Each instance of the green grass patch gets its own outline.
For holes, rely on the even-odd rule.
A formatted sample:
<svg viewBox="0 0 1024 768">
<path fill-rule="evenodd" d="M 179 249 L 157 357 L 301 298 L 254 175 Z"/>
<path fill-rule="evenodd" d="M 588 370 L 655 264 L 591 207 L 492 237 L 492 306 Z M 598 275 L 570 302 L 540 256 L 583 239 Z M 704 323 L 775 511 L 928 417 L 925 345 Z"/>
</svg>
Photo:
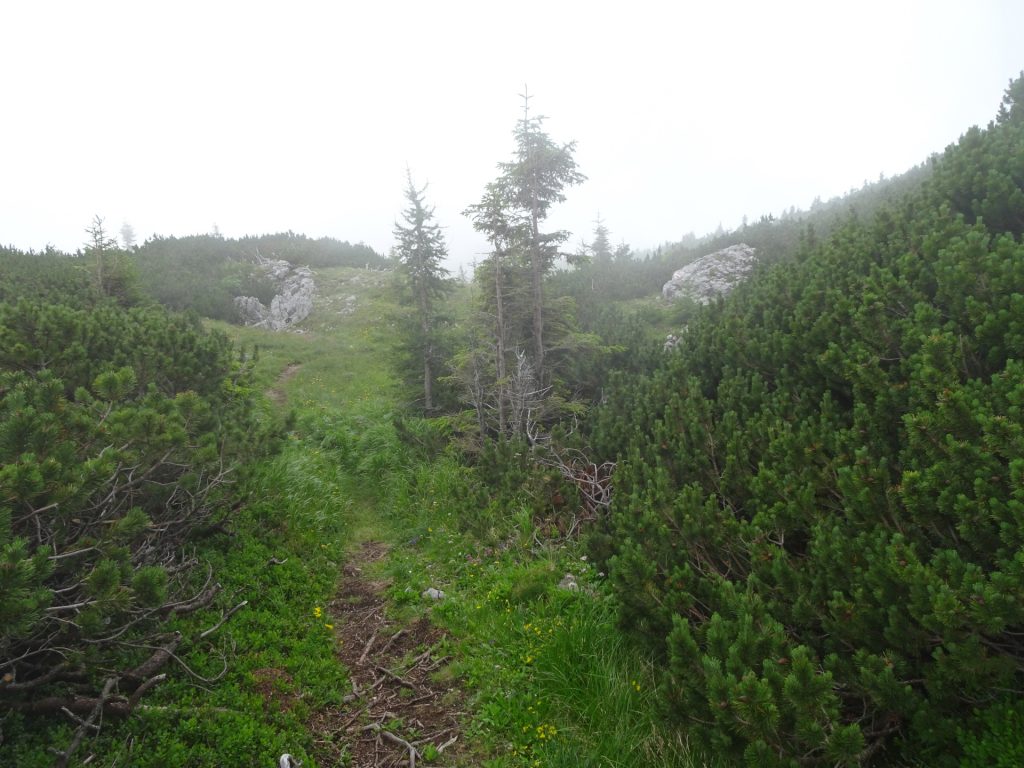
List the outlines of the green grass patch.
<svg viewBox="0 0 1024 768">
<path fill-rule="evenodd" d="M 255 370 L 257 385 L 266 390 L 274 387 L 280 374 L 289 364 L 301 366 L 283 388 L 287 394 L 288 406 L 304 412 L 335 410 L 346 412 L 392 408 L 397 394 L 388 356 L 395 343 L 396 321 L 391 273 L 350 268 L 331 268 L 316 271 L 317 292 L 313 313 L 291 332 L 277 332 L 241 327 L 210 321 L 210 325 L 220 329 L 247 351 L 259 349 Z"/>
<path fill-rule="evenodd" d="M 99 739 L 84 746 L 76 757 L 98 756 L 97 764 L 148 767 L 197 765 L 226 766 L 273 765 L 282 752 L 290 752 L 311 767 L 311 736 L 305 723 L 314 709 L 338 702 L 350 689 L 346 673 L 335 659 L 335 634 L 323 607 L 332 598 L 353 511 L 333 460 L 323 451 L 294 439 L 278 456 L 251 467 L 239 490 L 247 502 L 231 526 L 232 536 L 218 535 L 202 543 L 195 554 L 211 565 L 223 589 L 212 607 L 176 621 L 173 627 L 189 638 L 218 622 L 222 611 L 246 599 L 248 603 L 206 641 L 179 649 L 180 664 L 172 660 L 164 669 L 170 677 L 143 700 L 143 706 L 127 720 L 106 719 Z M 0 748 L 3 764 L 32 768 L 53 765 L 47 746 L 68 744 L 72 727 L 62 724 L 39 729 L 12 715 L 3 720 L 6 747 Z M 227 662 L 226 672 L 214 682 L 203 682 L 185 672 L 181 663 L 203 678 L 217 678 Z M 271 558 L 286 562 L 271 566 Z"/>
<path fill-rule="evenodd" d="M 680 734 L 667 731 L 660 722 L 652 664 L 625 640 L 615 627 L 616 610 L 604 586 L 604 577 L 572 546 L 536 546 L 528 512 L 507 512 L 480 534 L 465 530 L 461 517 L 468 500 L 474 499 L 472 474 L 451 457 L 443 457 L 406 474 L 408 493 L 396 493 L 393 513 L 404 519 L 403 535 L 380 570 L 392 580 L 390 595 L 403 614 L 429 611 L 434 621 L 450 632 L 451 673 L 460 676 L 469 691 L 472 716 L 465 739 L 474 746 L 476 761 L 492 768 L 530 766 L 698 766 L 707 764 L 697 757 Z M 430 586 L 443 590 L 447 597 L 435 604 L 427 604 L 419 595 Z M 572 591 L 557 586 L 569 573 L 579 587 Z"/>
<path fill-rule="evenodd" d="M 270 766 L 286 751 L 314 768 L 308 719 L 319 708 L 339 703 L 349 688 L 348 676 L 335 657 L 336 636 L 326 610 L 345 556 L 360 541 L 381 540 L 392 546 L 390 556 L 368 568 L 367 576 L 390 579 L 390 613 L 399 623 L 427 613 L 450 633 L 443 651 L 454 660 L 437 674 L 458 676 L 467 689 L 469 718 L 462 738 L 463 764 L 510 768 L 549 766 L 703 766 L 681 736 L 661 726 L 651 662 L 625 641 L 615 626 L 615 610 L 599 574 L 574 547 L 538 546 L 531 505 L 485 491 L 477 475 L 448 448 L 449 428 L 445 422 L 403 418 L 388 355 L 395 345 L 394 300 L 389 273 L 340 268 L 319 270 L 315 313 L 294 332 L 276 333 L 215 323 L 250 356 L 257 349 L 254 387 L 261 391 L 280 389 L 295 417 L 280 454 L 248 468 L 238 492 L 244 503 L 232 525 L 233 536 L 219 535 L 201 544 L 196 555 L 211 564 L 223 588 L 215 607 L 178 622 L 177 628 L 188 636 L 215 624 L 223 611 L 245 599 L 250 602 L 202 646 L 181 650 L 181 662 L 209 679 L 228 669 L 218 681 L 204 684 L 178 668 L 144 700 L 149 706 L 125 722 L 107 719 L 100 738 L 87 744 L 77 757 L 94 754 L 98 765 L 165 766 Z M 68 743 L 73 726 L 62 723 L 30 732 L 16 715 L 0 721 L 8 745 L 0 762 L 32 768 L 51 765 L 48 745 Z M 445 590 L 446 599 L 430 604 L 419 595 L 429 586 Z M 581 589 L 566 592 L 557 583 L 570 572 Z M 267 419 L 280 418 L 280 405 L 263 405 Z M 286 382 L 279 376 L 290 365 L 300 366 Z"/>
</svg>

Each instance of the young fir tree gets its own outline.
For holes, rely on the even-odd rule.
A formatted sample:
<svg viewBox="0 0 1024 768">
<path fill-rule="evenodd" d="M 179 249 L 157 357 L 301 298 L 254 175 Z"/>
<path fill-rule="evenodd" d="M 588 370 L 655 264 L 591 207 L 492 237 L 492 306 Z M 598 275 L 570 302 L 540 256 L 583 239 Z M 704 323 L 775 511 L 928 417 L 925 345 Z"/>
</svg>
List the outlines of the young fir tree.
<svg viewBox="0 0 1024 768">
<path fill-rule="evenodd" d="M 602 218 L 599 213 L 594 223 L 594 239 L 590 246 L 590 250 L 596 265 L 607 265 L 611 262 L 613 255 L 613 250 L 609 239 L 610 231 L 605 225 Z"/>
<path fill-rule="evenodd" d="M 507 279 L 514 246 L 523 237 L 522 224 L 510 219 L 505 209 L 501 188 L 495 183 L 490 183 L 480 203 L 471 206 L 463 213 L 472 219 L 474 228 L 486 235 L 493 249 L 484 267 L 477 275 L 487 283 L 485 305 L 494 311 L 487 313 L 494 319 L 490 334 L 493 340 L 494 358 L 494 399 L 498 433 L 503 435 L 506 430 L 506 401 L 508 326 L 506 321 Z M 481 424 L 483 420 L 484 397 L 478 397 L 473 400 L 477 403 Z M 478 382 L 481 377 L 476 364 L 471 378 Z M 473 360 L 479 362 L 479 356 L 473 356 Z"/>
<path fill-rule="evenodd" d="M 115 239 L 108 234 L 102 217 L 95 215 L 91 225 L 86 229 L 89 239 L 86 244 L 86 255 L 91 261 L 92 276 L 94 287 L 98 294 L 113 299 L 124 306 L 135 303 L 139 297 L 135 269 L 125 252 L 120 250 Z"/>
<path fill-rule="evenodd" d="M 447 252 L 443 234 L 439 225 L 434 222 L 434 209 L 425 205 L 424 194 L 426 187 L 417 189 L 407 168 L 407 188 L 405 194 L 409 206 L 402 212 L 402 222 L 396 222 L 394 233 L 397 241 L 395 252 L 412 297 L 415 308 L 417 337 L 415 342 L 422 367 L 424 410 L 428 413 L 434 409 L 433 387 L 437 374 L 437 334 L 438 313 L 436 301 L 451 289 L 448 270 L 441 264 Z"/>
<path fill-rule="evenodd" d="M 550 270 L 559 252 L 559 247 L 570 236 L 566 231 L 540 232 L 552 204 L 565 201 L 564 188 L 584 182 L 586 177 L 578 171 L 574 157 L 575 142 L 558 145 L 543 129 L 544 116 L 531 116 L 529 108 L 530 94 L 523 93 L 523 115 L 514 132 L 516 147 L 513 161 L 499 164 L 502 174 L 497 181 L 511 219 L 519 218 L 526 224 L 521 247 L 529 266 L 531 290 L 532 332 L 534 367 L 540 382 L 548 379 L 545 365 L 543 280 Z"/>
<path fill-rule="evenodd" d="M 566 302 L 545 303 L 543 283 L 559 253 L 559 246 L 569 237 L 567 232 L 542 233 L 541 227 L 553 203 L 564 201 L 563 188 L 583 181 L 573 158 L 574 144 L 557 145 L 542 129 L 543 118 L 529 115 L 529 95 L 524 95 L 524 114 L 513 133 L 517 147 L 512 161 L 499 164 L 501 175 L 487 186 L 481 201 L 463 211 L 492 244 L 492 252 L 476 275 L 484 287 L 481 315 L 491 327 L 479 337 L 490 350 L 478 350 L 463 359 L 462 379 L 468 383 L 481 424 L 501 435 L 515 434 L 526 422 L 518 418 L 527 402 L 531 421 L 541 412 L 544 395 L 552 390 L 553 376 L 546 362 L 546 313 L 560 313 L 556 331 L 564 342 L 574 331 L 566 321 Z M 478 364 L 493 351 L 494 367 L 488 371 L 481 371 Z M 484 417 L 484 411 L 496 414 L 497 424 Z M 486 403 L 477 395 L 487 393 Z"/>
</svg>

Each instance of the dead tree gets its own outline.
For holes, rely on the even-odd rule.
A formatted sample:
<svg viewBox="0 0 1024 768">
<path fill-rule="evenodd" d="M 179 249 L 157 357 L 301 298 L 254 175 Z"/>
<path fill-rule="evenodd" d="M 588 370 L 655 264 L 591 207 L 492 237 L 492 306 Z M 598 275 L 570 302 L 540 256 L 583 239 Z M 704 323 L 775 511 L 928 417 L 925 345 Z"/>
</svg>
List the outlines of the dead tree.
<svg viewBox="0 0 1024 768">
<path fill-rule="evenodd" d="M 549 445 L 544 445 L 537 458 L 541 465 L 553 468 L 565 479 L 573 484 L 579 493 L 582 507 L 580 511 L 573 513 L 573 518 L 566 535 L 570 538 L 578 534 L 584 524 L 595 522 L 606 514 L 611 505 L 613 488 L 612 482 L 616 463 L 609 461 L 598 464 L 592 461 L 581 451 L 574 449 L 559 450 Z"/>
</svg>

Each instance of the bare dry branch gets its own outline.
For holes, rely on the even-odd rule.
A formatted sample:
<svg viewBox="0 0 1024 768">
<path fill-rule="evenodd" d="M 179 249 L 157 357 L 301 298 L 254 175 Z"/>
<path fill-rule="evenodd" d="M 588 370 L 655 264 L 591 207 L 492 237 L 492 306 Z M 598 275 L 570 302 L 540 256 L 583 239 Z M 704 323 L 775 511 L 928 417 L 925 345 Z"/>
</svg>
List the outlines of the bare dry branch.
<svg viewBox="0 0 1024 768">
<path fill-rule="evenodd" d="M 408 631 L 405 629 L 401 629 L 392 635 L 382 648 L 378 652 L 378 654 L 382 655 L 402 636 Z"/>
<path fill-rule="evenodd" d="M 224 614 L 216 624 L 199 634 L 197 639 L 204 639 L 215 632 L 217 630 L 235 613 L 242 608 L 248 605 L 249 600 L 244 600 L 236 605 Z"/>
<path fill-rule="evenodd" d="M 363 664 L 376 640 L 377 634 L 377 630 L 374 630 L 364 648 L 358 660 L 357 664 Z"/>
<path fill-rule="evenodd" d="M 116 677 L 109 677 L 106 681 L 99 697 L 92 708 L 86 720 L 80 719 L 66 707 L 62 706 L 59 709 L 74 718 L 79 724 L 69 745 L 63 752 L 58 752 L 54 768 L 66 768 L 69 760 L 80 745 L 86 734 L 89 730 L 99 731 L 99 726 L 95 723 L 101 716 L 105 704 L 118 680 Z"/>
</svg>

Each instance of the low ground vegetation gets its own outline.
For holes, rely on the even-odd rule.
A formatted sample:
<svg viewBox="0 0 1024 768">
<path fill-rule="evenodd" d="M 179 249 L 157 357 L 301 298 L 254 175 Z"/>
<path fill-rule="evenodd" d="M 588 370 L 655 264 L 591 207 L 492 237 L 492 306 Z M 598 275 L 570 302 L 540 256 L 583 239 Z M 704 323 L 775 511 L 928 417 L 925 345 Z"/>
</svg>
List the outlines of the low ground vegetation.
<svg viewBox="0 0 1024 768">
<path fill-rule="evenodd" d="M 563 233 L 542 236 L 509 194 L 542 178 L 536 157 L 524 151 L 480 205 L 496 250 L 477 287 L 458 287 L 439 347 L 465 350 L 428 368 L 438 387 L 435 418 L 412 417 L 395 373 L 409 358 L 381 353 L 402 348 L 392 275 L 364 266 L 323 266 L 317 312 L 295 333 L 275 335 L 157 308 L 139 287 L 132 260 L 99 233 L 78 257 L 0 251 L 0 721 L 0 759 L 16 765 L 272 765 L 285 752 L 307 766 L 424 763 L 457 766 L 807 766 L 875 764 L 1014 765 L 1021 763 L 1021 644 L 1022 298 L 1024 294 L 1024 77 L 1011 86 L 997 118 L 897 184 L 870 190 L 870 205 L 818 232 L 761 220 L 756 231 L 778 249 L 748 284 L 708 307 L 653 307 L 616 273 L 629 268 L 628 247 L 611 252 L 606 231 L 574 259 L 575 273 L 547 276 Z M 667 325 L 685 323 L 671 352 L 658 342 Z M 601 498 L 581 496 L 580 472 L 597 482 Z M 287 235 L 280 246 L 311 248 L 311 241 Z M 520 139 L 538 130 L 525 114 Z"/>
</svg>

